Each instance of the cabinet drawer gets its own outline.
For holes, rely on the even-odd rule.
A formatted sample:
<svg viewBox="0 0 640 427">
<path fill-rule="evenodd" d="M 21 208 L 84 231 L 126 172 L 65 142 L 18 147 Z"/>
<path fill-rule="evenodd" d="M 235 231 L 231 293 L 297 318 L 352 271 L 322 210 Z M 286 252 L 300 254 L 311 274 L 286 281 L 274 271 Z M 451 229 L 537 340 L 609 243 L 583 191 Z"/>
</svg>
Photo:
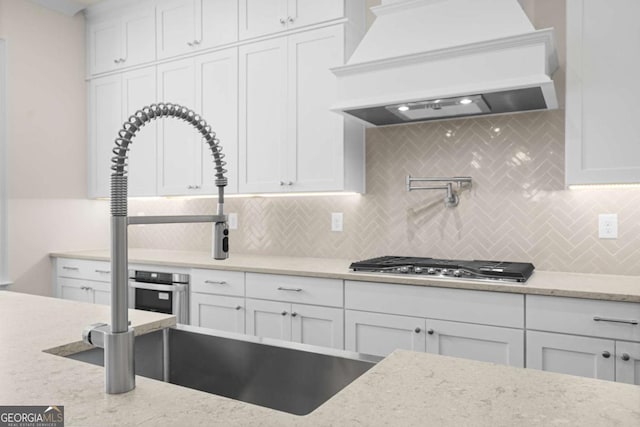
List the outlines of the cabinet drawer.
<svg viewBox="0 0 640 427">
<path fill-rule="evenodd" d="M 539 330 L 635 341 L 640 341 L 640 303 L 591 300 L 575 298 L 557 297 L 531 295 L 526 298 L 527 316 L 527 328 Z"/>
<path fill-rule="evenodd" d="M 62 258 L 58 258 L 56 262 L 57 270 L 57 276 L 60 277 L 74 278 L 97 281 L 104 282 L 111 282 L 110 262 L 100 261 L 82 260 Z"/>
<path fill-rule="evenodd" d="M 191 288 L 192 292 L 236 296 L 244 296 L 245 292 L 245 272 L 214 270 L 194 269 L 191 272 Z"/>
<path fill-rule="evenodd" d="M 345 281 L 345 308 L 350 309 L 454 321 L 520 328 L 524 327 L 524 295 L 493 292 L 404 285 L 366 282 Z"/>
<path fill-rule="evenodd" d="M 343 307 L 343 287 L 342 280 L 306 277 L 277 275 L 254 273 L 246 273 L 246 297 L 319 305 Z"/>
</svg>

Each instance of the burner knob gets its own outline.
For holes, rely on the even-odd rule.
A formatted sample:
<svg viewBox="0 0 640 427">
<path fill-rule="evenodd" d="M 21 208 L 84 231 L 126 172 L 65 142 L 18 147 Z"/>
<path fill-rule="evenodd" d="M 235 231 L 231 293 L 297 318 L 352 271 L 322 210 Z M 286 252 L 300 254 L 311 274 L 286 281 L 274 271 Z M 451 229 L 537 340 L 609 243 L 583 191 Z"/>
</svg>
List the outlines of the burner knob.
<svg viewBox="0 0 640 427">
<path fill-rule="evenodd" d="M 453 273 L 454 276 L 457 277 L 461 277 L 462 273 L 461 270 L 454 270 Z"/>
<path fill-rule="evenodd" d="M 433 268 L 428 268 L 427 273 L 430 274 L 435 274 L 436 272 L 437 271 Z"/>
<path fill-rule="evenodd" d="M 414 269 L 414 273 L 419 274 L 421 274 L 423 271 L 422 267 L 415 267 Z"/>
<path fill-rule="evenodd" d="M 449 274 L 449 270 L 447 269 L 442 269 L 441 272 L 442 275 L 446 275 Z"/>
<path fill-rule="evenodd" d="M 409 271 L 409 267 L 405 266 L 401 266 L 403 267 L 399 267 L 398 270 L 401 273 L 408 273 Z"/>
</svg>

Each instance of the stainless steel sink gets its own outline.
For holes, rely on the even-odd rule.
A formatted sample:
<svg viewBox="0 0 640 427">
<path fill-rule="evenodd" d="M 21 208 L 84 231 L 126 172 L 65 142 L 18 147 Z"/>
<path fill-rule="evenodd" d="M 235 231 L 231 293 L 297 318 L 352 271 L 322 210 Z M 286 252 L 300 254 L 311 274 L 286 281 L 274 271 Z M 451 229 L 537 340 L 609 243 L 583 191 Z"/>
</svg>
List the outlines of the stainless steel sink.
<svg viewBox="0 0 640 427">
<path fill-rule="evenodd" d="M 308 414 L 373 366 L 380 358 L 356 353 L 228 333 L 180 325 L 176 327 L 136 337 L 135 348 L 135 362 L 136 374 L 274 409 L 298 415 Z M 96 348 L 67 357 L 103 366 L 103 349 Z"/>
</svg>

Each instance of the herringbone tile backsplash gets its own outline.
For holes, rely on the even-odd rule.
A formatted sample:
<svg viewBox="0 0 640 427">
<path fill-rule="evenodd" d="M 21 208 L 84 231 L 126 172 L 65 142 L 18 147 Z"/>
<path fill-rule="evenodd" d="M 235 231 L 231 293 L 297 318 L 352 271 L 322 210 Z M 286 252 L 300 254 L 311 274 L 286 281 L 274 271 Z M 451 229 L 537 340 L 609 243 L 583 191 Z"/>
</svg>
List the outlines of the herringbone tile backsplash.
<svg viewBox="0 0 640 427">
<path fill-rule="evenodd" d="M 560 110 L 371 129 L 367 130 L 367 193 L 361 196 L 306 197 L 294 198 L 229 198 L 225 204 L 226 212 L 238 212 L 240 229 L 231 231 L 231 252 L 242 253 L 359 259 L 383 255 L 408 255 L 453 258 L 530 261 L 542 270 L 639 275 L 640 268 L 640 189 L 564 190 L 564 111 Z M 211 225 L 164 225 L 130 228 L 130 247 L 210 251 Z M 409 174 L 416 177 L 470 175 L 473 179 L 473 189 L 462 192 L 459 207 L 445 208 L 443 191 L 405 191 L 405 177 Z M 215 199 L 134 200 L 130 202 L 130 213 L 209 213 L 215 211 Z M 615 240 L 598 240 L 598 213 L 617 213 L 619 217 L 619 238 Z M 344 212 L 344 232 L 330 232 L 330 212 Z"/>
</svg>

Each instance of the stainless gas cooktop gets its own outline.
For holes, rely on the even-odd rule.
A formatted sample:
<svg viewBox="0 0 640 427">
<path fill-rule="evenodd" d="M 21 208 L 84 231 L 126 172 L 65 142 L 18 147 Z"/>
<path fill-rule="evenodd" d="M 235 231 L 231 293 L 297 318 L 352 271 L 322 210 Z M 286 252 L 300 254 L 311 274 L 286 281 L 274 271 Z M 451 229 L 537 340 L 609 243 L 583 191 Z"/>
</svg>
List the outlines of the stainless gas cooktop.
<svg viewBox="0 0 640 427">
<path fill-rule="evenodd" d="M 350 270 L 361 272 L 384 273 L 403 275 L 417 275 L 444 278 L 487 281 L 503 281 L 524 283 L 532 274 L 535 268 L 533 264 L 529 263 L 473 260 L 452 260 L 414 257 L 384 256 L 351 263 Z"/>
</svg>

